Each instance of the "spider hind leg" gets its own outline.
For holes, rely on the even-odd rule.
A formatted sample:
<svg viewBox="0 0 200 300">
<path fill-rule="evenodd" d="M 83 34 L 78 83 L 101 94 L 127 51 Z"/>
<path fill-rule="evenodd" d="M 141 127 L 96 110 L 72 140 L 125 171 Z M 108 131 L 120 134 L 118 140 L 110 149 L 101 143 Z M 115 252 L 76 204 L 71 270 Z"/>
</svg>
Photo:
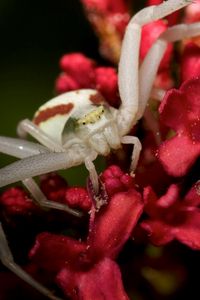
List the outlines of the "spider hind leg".
<svg viewBox="0 0 200 300">
<path fill-rule="evenodd" d="M 61 300 L 61 298 L 55 296 L 52 291 L 51 291 L 42 285 L 33 278 L 18 265 L 15 263 L 12 254 L 8 245 L 8 241 L 7 240 L 1 224 L 0 222 L 0 260 L 5 267 L 6 267 L 20 278 L 30 285 L 35 289 L 39 291 L 40 293 L 53 300 Z"/>
</svg>

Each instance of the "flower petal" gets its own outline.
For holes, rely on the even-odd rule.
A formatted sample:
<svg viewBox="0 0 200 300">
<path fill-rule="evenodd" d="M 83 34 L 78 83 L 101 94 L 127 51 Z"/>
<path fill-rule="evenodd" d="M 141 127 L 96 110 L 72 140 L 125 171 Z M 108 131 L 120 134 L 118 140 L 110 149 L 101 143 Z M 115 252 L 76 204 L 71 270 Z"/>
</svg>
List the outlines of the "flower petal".
<svg viewBox="0 0 200 300">
<path fill-rule="evenodd" d="M 177 177 L 185 175 L 185 174 L 195 161 L 200 154 L 200 143 L 193 143 L 186 135 L 182 136 L 178 135 L 162 143 L 159 149 L 158 154 L 159 159 L 168 173 L 173 176 Z"/>
<path fill-rule="evenodd" d="M 52 234 L 48 233 L 42 233 L 37 236 L 37 238 L 34 246 L 31 250 L 29 255 L 33 263 L 34 263 L 39 267 L 47 271 L 56 273 L 60 271 L 64 266 L 68 265 L 72 265 L 75 267 L 78 262 L 78 258 L 80 254 L 86 250 L 86 244 L 65 236 Z"/>
<path fill-rule="evenodd" d="M 187 211 L 187 218 L 183 224 L 177 228 L 175 233 L 177 240 L 181 241 L 180 242 L 185 244 L 194 250 L 200 250 L 200 210 L 198 209 L 193 209 L 195 210 Z"/>
<path fill-rule="evenodd" d="M 160 220 L 148 220 L 143 222 L 139 225 L 146 231 L 147 231 L 150 242 L 156 246 L 159 246 L 164 245 L 168 243 L 174 239 L 174 237 L 173 228 L 168 225 Z"/>
<path fill-rule="evenodd" d="M 183 54 L 181 60 L 181 77 L 182 81 L 184 81 L 190 79 L 191 77 L 195 77 L 200 75 L 200 47 L 194 43 L 191 42 L 185 46 Z"/>
<path fill-rule="evenodd" d="M 90 248 L 91 254 L 95 256 L 95 259 L 100 256 L 115 257 L 119 252 L 122 247 L 129 237 L 141 214 L 143 210 L 143 204 L 141 199 L 141 195 L 133 189 L 131 189 L 127 192 L 123 192 L 115 194 L 111 199 L 109 203 L 106 207 L 102 208 L 100 212 L 96 214 L 95 219 L 90 232 L 88 240 L 88 244 Z"/>
<path fill-rule="evenodd" d="M 57 279 L 58 284 L 63 290 L 65 295 L 70 297 L 70 299 L 75 300 L 127 300 L 129 299 L 124 290 L 121 277 L 120 271 L 118 265 L 113 261 L 107 258 L 106 258 L 97 264 L 91 269 L 85 272 L 75 272 L 68 269 L 64 269 L 58 274 Z"/>
</svg>

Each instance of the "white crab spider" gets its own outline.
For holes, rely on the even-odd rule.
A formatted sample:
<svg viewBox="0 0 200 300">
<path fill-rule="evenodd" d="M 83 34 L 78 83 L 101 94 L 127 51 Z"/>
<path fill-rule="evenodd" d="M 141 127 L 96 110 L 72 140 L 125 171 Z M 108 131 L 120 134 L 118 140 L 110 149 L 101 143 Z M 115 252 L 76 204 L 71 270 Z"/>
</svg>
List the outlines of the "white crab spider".
<svg viewBox="0 0 200 300">
<path fill-rule="evenodd" d="M 89 171 L 91 180 L 97 191 L 98 187 L 98 177 L 93 162 L 98 154 L 107 155 L 110 149 L 118 149 L 122 143 L 134 144 L 131 166 L 132 170 L 136 167 L 141 147 L 140 142 L 137 137 L 127 135 L 131 128 L 143 114 L 152 90 L 153 82 L 168 42 L 173 42 L 188 37 L 200 35 L 200 23 L 173 26 L 163 33 L 151 48 L 139 67 L 139 54 L 141 34 L 141 29 L 143 25 L 163 17 L 191 3 L 193 0 L 169 0 L 157 6 L 147 7 L 140 11 L 132 18 L 127 27 L 123 42 L 119 66 L 119 90 L 122 104 L 118 110 L 110 107 L 95 90 L 82 90 L 66 93 L 51 100 L 39 108 L 34 117 L 33 121 L 25 120 L 18 125 L 18 133 L 22 138 L 28 133 L 34 137 L 40 144 L 12 138 L 0 137 L 0 151 L 22 159 L 0 170 L 0 187 L 21 180 L 39 204 L 43 206 L 66 210 L 79 217 L 80 213 L 60 204 L 48 201 L 32 178 L 35 176 L 53 171 L 67 168 L 84 163 Z M 25 273 L 14 262 L 7 243 L 2 227 L 0 225 L 0 258 L 3 264 L 41 292 L 52 299 L 56 299 L 55 296 Z M 159 97 L 164 92 L 153 90 L 153 94 Z"/>
</svg>

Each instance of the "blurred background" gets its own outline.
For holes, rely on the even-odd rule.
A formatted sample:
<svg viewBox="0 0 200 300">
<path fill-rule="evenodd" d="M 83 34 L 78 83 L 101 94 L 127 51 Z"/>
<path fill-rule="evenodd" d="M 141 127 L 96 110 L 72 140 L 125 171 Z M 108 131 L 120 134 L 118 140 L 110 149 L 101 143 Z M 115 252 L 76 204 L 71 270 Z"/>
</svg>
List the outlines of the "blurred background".
<svg viewBox="0 0 200 300">
<path fill-rule="evenodd" d="M 54 82 L 59 72 L 59 59 L 62 54 L 74 51 L 82 51 L 90 56 L 95 57 L 97 49 L 97 41 L 89 25 L 84 16 L 81 5 L 78 0 L 63 0 L 53 1 L 45 0 L 41 1 L 11 0 L 0 0 L 0 34 L 1 38 L 0 55 L 0 101 L 1 105 L 0 124 L 0 134 L 15 136 L 17 122 L 25 117 L 32 118 L 33 114 L 41 104 L 54 96 Z"/>
</svg>

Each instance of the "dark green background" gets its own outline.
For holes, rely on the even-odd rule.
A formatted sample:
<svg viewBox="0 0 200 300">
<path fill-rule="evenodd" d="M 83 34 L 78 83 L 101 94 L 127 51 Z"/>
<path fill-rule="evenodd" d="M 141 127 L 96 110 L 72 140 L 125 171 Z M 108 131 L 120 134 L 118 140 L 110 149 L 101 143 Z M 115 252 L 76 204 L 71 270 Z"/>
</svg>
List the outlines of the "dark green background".
<svg viewBox="0 0 200 300">
<path fill-rule="evenodd" d="M 86 21 L 79 1 L 73 0 L 63 0 L 53 1 L 45 0 L 39 1 L 15 0 L 0 0 L 0 37 L 1 41 L 0 52 L 0 101 L 1 105 L 0 122 L 0 134 L 5 135 L 15 135 L 15 128 L 18 121 L 26 117 L 31 118 L 34 112 L 40 104 L 51 98 L 54 94 L 54 81 L 59 72 L 58 61 L 63 53 L 74 51 L 84 51 L 87 55 L 94 56 L 96 45 L 95 38 L 89 25 Z"/>
</svg>

